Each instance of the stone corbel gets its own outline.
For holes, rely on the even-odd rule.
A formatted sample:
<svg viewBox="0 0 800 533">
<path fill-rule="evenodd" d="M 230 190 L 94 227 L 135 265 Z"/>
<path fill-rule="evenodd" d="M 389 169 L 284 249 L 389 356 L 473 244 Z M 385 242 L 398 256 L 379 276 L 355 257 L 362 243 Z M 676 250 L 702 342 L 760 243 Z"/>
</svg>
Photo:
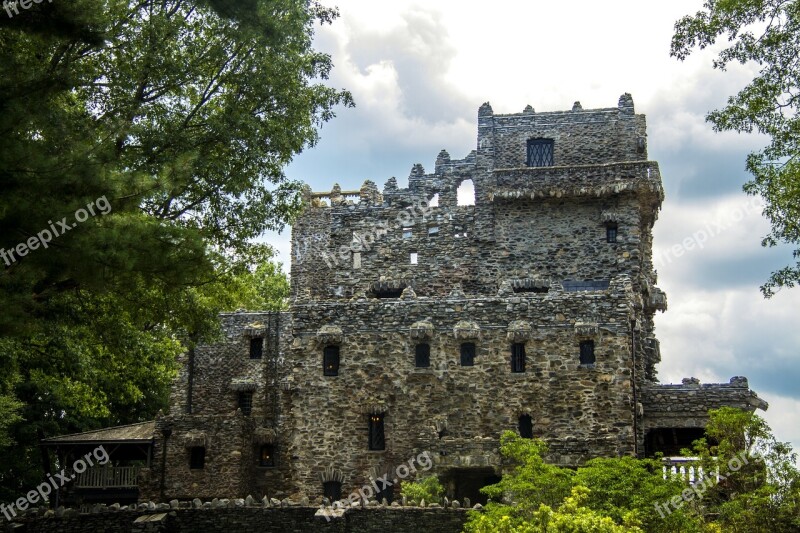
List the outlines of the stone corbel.
<svg viewBox="0 0 800 533">
<path fill-rule="evenodd" d="M 481 332 L 480 326 L 474 322 L 468 321 L 459 321 L 454 327 L 454 335 L 457 340 L 476 340 L 480 338 Z"/>
</svg>

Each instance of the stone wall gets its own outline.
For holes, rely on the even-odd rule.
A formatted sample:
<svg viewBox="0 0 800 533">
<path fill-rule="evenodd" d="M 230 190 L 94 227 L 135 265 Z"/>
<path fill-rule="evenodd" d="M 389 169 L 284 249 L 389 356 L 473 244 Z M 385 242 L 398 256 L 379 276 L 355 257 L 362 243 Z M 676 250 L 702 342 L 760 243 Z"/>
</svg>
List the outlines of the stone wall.
<svg viewBox="0 0 800 533">
<path fill-rule="evenodd" d="M 374 507 L 348 509 L 342 517 L 329 520 L 315 515 L 319 509 L 304 507 L 274 507 L 266 508 L 239 507 L 235 508 L 181 508 L 149 511 L 127 510 L 108 511 L 91 514 L 78 514 L 71 511 L 58 517 L 53 516 L 51 511 L 47 517 L 27 518 L 15 522 L 13 531 L 17 533 L 133 533 L 143 531 L 185 533 L 220 531 L 231 531 L 239 533 L 394 533 L 405 533 L 409 531 L 423 531 L 431 533 L 460 533 L 467 518 L 467 513 L 464 509 Z"/>
</svg>

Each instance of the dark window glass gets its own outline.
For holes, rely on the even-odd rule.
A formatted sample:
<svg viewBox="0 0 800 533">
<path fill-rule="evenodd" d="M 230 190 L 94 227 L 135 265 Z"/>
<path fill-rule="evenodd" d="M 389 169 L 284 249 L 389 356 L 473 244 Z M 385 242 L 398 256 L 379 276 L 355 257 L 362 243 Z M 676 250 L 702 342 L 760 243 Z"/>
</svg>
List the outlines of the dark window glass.
<svg viewBox="0 0 800 533">
<path fill-rule="evenodd" d="M 266 444 L 261 446 L 259 456 L 259 466 L 264 467 L 275 467 L 274 446 L 270 444 Z"/>
<path fill-rule="evenodd" d="M 384 414 L 371 414 L 369 417 L 369 450 L 385 450 L 384 418 Z"/>
<path fill-rule="evenodd" d="M 474 361 L 476 348 L 474 343 L 462 343 L 460 349 L 460 358 L 461 366 L 474 366 Z"/>
<path fill-rule="evenodd" d="M 323 371 L 324 376 L 336 376 L 338 375 L 340 360 L 340 351 L 338 346 L 327 346 L 323 352 Z"/>
<path fill-rule="evenodd" d="M 566 292 L 595 291 L 608 289 L 610 284 L 610 280 L 593 280 L 585 281 L 565 280 L 561 283 Z"/>
<path fill-rule="evenodd" d="M 247 391 L 245 392 L 239 392 L 238 397 L 238 408 L 241 409 L 243 415 L 248 416 L 252 413 L 252 404 L 253 392 Z"/>
<path fill-rule="evenodd" d="M 258 359 L 262 358 L 263 352 L 263 338 L 259 337 L 255 338 L 250 338 L 250 359 Z"/>
<path fill-rule="evenodd" d="M 189 465 L 190 469 L 203 469 L 205 461 L 205 447 L 191 447 L 190 452 Z"/>
<path fill-rule="evenodd" d="M 429 344 L 417 344 L 415 351 L 415 367 L 430 367 L 430 348 Z"/>
<path fill-rule="evenodd" d="M 582 341 L 580 344 L 580 364 L 584 365 L 589 364 L 594 364 L 596 360 L 594 350 L 594 341 L 590 340 L 586 341 Z"/>
<path fill-rule="evenodd" d="M 525 372 L 525 345 L 522 343 L 514 343 L 511 348 L 511 371 L 515 373 L 521 373 Z"/>
<path fill-rule="evenodd" d="M 342 488 L 341 482 L 335 481 L 328 481 L 323 483 L 323 491 L 324 497 L 328 499 L 332 503 L 341 500 Z"/>
<path fill-rule="evenodd" d="M 617 224 L 609 224 L 606 228 L 606 238 L 608 243 L 617 243 Z"/>
<path fill-rule="evenodd" d="M 522 438 L 531 439 L 533 438 L 533 434 L 532 419 L 530 415 L 523 415 L 519 417 L 519 433 Z"/>
<path fill-rule="evenodd" d="M 376 298 L 385 299 L 400 298 L 404 289 L 385 289 L 387 290 L 375 291 L 374 293 Z"/>
<path fill-rule="evenodd" d="M 554 162 L 553 151 L 554 153 L 554 141 L 551 139 L 529 139 L 527 145 L 527 165 L 533 167 L 538 167 L 553 166 Z"/>
</svg>

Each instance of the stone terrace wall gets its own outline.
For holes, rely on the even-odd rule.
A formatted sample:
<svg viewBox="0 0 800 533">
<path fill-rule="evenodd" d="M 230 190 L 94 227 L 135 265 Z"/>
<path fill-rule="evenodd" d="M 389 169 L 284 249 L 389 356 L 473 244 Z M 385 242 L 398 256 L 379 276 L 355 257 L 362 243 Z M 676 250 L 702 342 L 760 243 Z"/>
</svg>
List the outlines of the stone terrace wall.
<svg viewBox="0 0 800 533">
<path fill-rule="evenodd" d="M 695 378 L 685 378 L 682 384 L 662 384 L 646 386 L 643 390 L 642 400 L 644 411 L 644 431 L 655 428 L 704 428 L 708 420 L 708 410 L 725 406 L 752 411 L 758 408 L 765 410 L 769 405 L 749 389 L 747 377 L 733 377 L 728 384 L 702 384 Z"/>
<path fill-rule="evenodd" d="M 457 509 L 375 507 L 351 509 L 346 511 L 343 517 L 327 521 L 322 517 L 315 517 L 316 508 L 242 508 L 230 509 L 176 509 L 150 512 L 149 516 L 165 513 L 165 517 L 146 528 L 143 524 L 134 524 L 136 519 L 148 515 L 138 511 L 121 511 L 79 515 L 73 512 L 57 518 L 53 516 L 24 519 L 16 523 L 17 527 L 13 531 L 20 533 L 132 533 L 142 531 L 168 531 L 174 533 L 185 533 L 227 531 L 240 533 L 405 533 L 412 531 L 431 533 L 460 533 L 467 518 L 467 510 Z"/>
</svg>

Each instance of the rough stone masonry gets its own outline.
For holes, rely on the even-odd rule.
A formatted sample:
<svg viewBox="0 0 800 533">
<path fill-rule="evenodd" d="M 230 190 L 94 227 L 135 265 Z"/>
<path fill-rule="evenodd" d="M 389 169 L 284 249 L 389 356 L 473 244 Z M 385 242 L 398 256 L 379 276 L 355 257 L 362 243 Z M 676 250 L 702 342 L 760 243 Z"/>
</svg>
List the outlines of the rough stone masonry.
<svg viewBox="0 0 800 533">
<path fill-rule="evenodd" d="M 658 164 L 648 160 L 645 116 L 635 113 L 632 97 L 624 93 L 615 107 L 585 111 L 577 101 L 570 111 L 537 113 L 529 106 L 518 114 L 496 115 L 488 103 L 479 107 L 477 148 L 461 160 L 440 151 L 432 174 L 414 164 L 405 189 L 391 177 L 381 190 L 369 180 L 357 191 L 344 191 L 336 184 L 329 193 L 305 192 L 305 209 L 292 229 L 291 307 L 284 313 L 239 312 L 221 316 L 226 338 L 185 354 L 169 413 L 157 419 L 152 466 L 144 471 L 140 486 L 142 500 L 275 497 L 306 504 L 342 498 L 388 473 L 393 487 L 382 487 L 376 499 L 397 499 L 398 466 L 426 451 L 434 458 L 432 470 L 445 484 L 450 499 L 480 501 L 479 488 L 500 476 L 499 436 L 507 429 L 546 440 L 550 447 L 549 460 L 570 467 L 596 456 L 669 454 L 703 432 L 708 409 L 728 405 L 752 410 L 767 407 L 739 376 L 727 384 L 702 385 L 690 378 L 680 385 L 659 385 L 655 376 L 660 354 L 653 323 L 654 312 L 667 310 L 666 296 L 657 286 L 652 261 L 652 230 L 664 196 Z M 475 201 L 459 202 L 472 191 Z"/>
</svg>

